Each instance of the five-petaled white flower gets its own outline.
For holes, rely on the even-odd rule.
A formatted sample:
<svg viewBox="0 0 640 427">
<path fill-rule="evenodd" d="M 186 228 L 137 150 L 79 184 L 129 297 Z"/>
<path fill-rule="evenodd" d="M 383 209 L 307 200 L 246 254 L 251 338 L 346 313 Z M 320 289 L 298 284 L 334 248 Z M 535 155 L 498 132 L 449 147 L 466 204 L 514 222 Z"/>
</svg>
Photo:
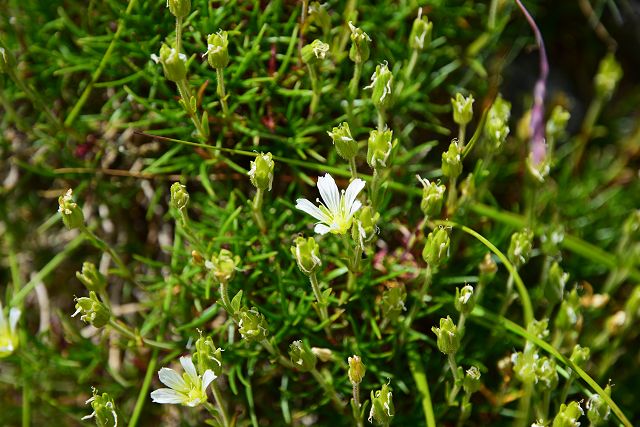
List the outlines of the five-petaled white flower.
<svg viewBox="0 0 640 427">
<path fill-rule="evenodd" d="M 191 357 L 181 357 L 180 362 L 185 372 L 181 377 L 175 370 L 168 368 L 161 368 L 158 374 L 160 381 L 168 387 L 155 390 L 151 393 L 151 397 L 155 403 L 168 404 L 180 404 L 191 407 L 194 407 L 207 401 L 207 389 L 211 382 L 217 378 L 212 370 L 207 369 L 202 376 L 198 375 L 195 367 L 192 361 Z"/>
<path fill-rule="evenodd" d="M 296 204 L 296 208 L 305 212 L 317 219 L 319 221 L 315 226 L 314 231 L 319 234 L 325 234 L 329 232 L 336 234 L 345 234 L 350 228 L 352 224 L 354 214 L 361 208 L 361 202 L 355 199 L 366 184 L 362 179 L 354 179 L 349 185 L 346 191 L 340 192 L 334 180 L 331 175 L 327 173 L 324 177 L 318 177 L 317 186 L 323 201 L 315 200 L 321 204 L 316 206 L 306 199 L 297 199 Z"/>
</svg>

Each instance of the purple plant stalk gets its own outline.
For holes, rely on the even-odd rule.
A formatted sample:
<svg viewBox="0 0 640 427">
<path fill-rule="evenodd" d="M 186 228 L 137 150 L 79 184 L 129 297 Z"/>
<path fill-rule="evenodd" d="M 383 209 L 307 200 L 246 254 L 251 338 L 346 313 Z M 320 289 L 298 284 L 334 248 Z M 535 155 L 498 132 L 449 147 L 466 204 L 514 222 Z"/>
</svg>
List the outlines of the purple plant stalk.
<svg viewBox="0 0 640 427">
<path fill-rule="evenodd" d="M 546 154 L 545 127 L 543 122 L 544 114 L 544 103 L 549 66 L 543 39 L 539 29 L 534 20 L 520 0 L 515 0 L 528 22 L 534 33 L 539 50 L 540 60 L 540 74 L 534 89 L 534 102 L 531 113 L 530 127 L 532 136 L 530 147 L 531 155 L 534 166 L 538 166 L 545 160 Z"/>
</svg>

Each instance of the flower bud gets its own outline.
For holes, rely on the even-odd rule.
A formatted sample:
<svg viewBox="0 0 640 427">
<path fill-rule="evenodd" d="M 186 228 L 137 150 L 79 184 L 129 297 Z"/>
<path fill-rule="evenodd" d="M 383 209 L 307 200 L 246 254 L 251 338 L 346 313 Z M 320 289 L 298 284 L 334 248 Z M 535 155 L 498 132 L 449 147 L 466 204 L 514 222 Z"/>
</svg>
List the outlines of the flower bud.
<svg viewBox="0 0 640 427">
<path fill-rule="evenodd" d="M 480 389 L 481 385 L 481 380 L 480 382 L 481 375 L 479 370 L 476 366 L 471 366 L 466 372 L 463 382 L 463 387 L 465 392 L 470 395 L 470 394 L 474 393 Z"/>
<path fill-rule="evenodd" d="M 493 150 L 498 150 L 502 145 L 506 139 L 510 131 L 508 124 L 511 108 L 511 104 L 500 96 L 498 96 L 489 110 L 486 121 L 484 131 L 485 136 L 489 142 Z"/>
<path fill-rule="evenodd" d="M 368 421 L 372 423 L 374 422 L 379 425 L 385 426 L 389 425 L 395 413 L 395 411 L 392 399 L 392 388 L 387 384 L 383 384 L 381 389 L 371 393 L 371 404 L 372 404 L 369 416 Z"/>
<path fill-rule="evenodd" d="M 21 311 L 17 308 L 10 308 L 8 319 L 5 315 L 1 301 L 0 303 L 0 359 L 7 357 L 13 353 L 18 348 L 19 342 L 19 336 L 17 328 L 17 324 L 21 315 Z"/>
<path fill-rule="evenodd" d="M 239 331 L 243 339 L 244 339 L 248 342 L 259 342 L 267 338 L 269 334 L 268 325 L 265 318 L 256 308 L 248 309 L 246 307 L 241 309 L 237 313 L 238 319 L 238 325 Z"/>
<path fill-rule="evenodd" d="M 261 154 L 257 156 L 255 161 L 250 161 L 250 170 L 248 173 L 252 184 L 258 189 L 271 191 L 274 174 L 274 162 L 272 159 L 272 153 Z"/>
<path fill-rule="evenodd" d="M 445 354 L 455 354 L 459 348 L 460 344 L 460 336 L 457 327 L 449 316 L 445 318 L 440 318 L 440 328 L 432 327 L 432 331 L 437 335 L 437 345 L 440 351 Z"/>
<path fill-rule="evenodd" d="M 608 53 L 601 61 L 599 65 L 598 71 L 595 77 L 595 87 L 597 96 L 606 99 L 610 98 L 616 86 L 623 74 L 622 69 L 612 53 Z"/>
<path fill-rule="evenodd" d="M 544 289 L 544 295 L 550 304 L 554 305 L 562 301 L 564 293 L 565 286 L 569 278 L 569 274 L 564 272 L 557 262 L 554 262 L 549 271 L 546 285 Z"/>
<path fill-rule="evenodd" d="M 581 309 L 580 300 L 577 290 L 574 288 L 571 292 L 567 294 L 565 298 L 562 302 L 559 309 L 554 322 L 555 326 L 562 331 L 566 331 L 573 330 L 578 323 L 581 317 L 580 313 Z"/>
<path fill-rule="evenodd" d="M 579 427 L 580 423 L 578 420 L 584 413 L 580 406 L 579 402 L 574 401 L 569 403 L 569 405 L 561 404 L 559 411 L 553 421 L 552 427 Z"/>
<path fill-rule="evenodd" d="M 606 401 L 598 394 L 593 394 L 586 404 L 587 416 L 591 423 L 591 426 L 596 427 L 604 423 L 608 418 L 610 414 L 610 408 Z M 604 391 L 609 397 L 611 394 L 611 386 L 607 385 Z"/>
<path fill-rule="evenodd" d="M 186 77 L 186 65 L 187 57 L 183 54 L 163 43 L 161 47 L 159 57 L 153 53 L 150 58 L 156 63 L 161 63 L 166 78 L 171 81 L 176 82 L 183 81 Z"/>
<path fill-rule="evenodd" d="M 479 279 L 480 283 L 484 283 L 485 284 L 489 282 L 494 278 L 497 271 L 497 265 L 494 260 L 490 253 L 488 251 L 482 261 L 478 266 L 479 270 Z"/>
<path fill-rule="evenodd" d="M 527 229 L 515 233 L 511 236 L 510 245 L 508 251 L 508 258 L 515 267 L 518 268 L 527 263 L 531 255 L 533 243 L 533 232 Z"/>
<path fill-rule="evenodd" d="M 196 351 L 193 355 L 193 360 L 197 368 L 197 372 L 201 372 L 203 373 L 207 370 L 211 370 L 216 376 L 220 376 L 222 372 L 222 349 L 216 348 L 211 337 L 205 337 L 201 335 L 196 341 L 195 345 Z"/>
<path fill-rule="evenodd" d="M 177 18 L 182 18 L 186 17 L 189 13 L 191 9 L 191 0 L 167 0 L 167 6 L 172 14 Z"/>
<path fill-rule="evenodd" d="M 536 360 L 535 368 L 537 385 L 541 390 L 548 391 L 554 390 L 558 384 L 558 374 L 555 359 L 544 356 Z"/>
<path fill-rule="evenodd" d="M 223 69 L 229 64 L 228 41 L 228 33 L 222 30 L 207 36 L 207 50 L 205 53 L 210 66 L 215 69 Z"/>
<path fill-rule="evenodd" d="M 59 206 L 58 212 L 61 214 L 65 226 L 70 230 L 83 227 L 84 225 L 84 216 L 82 210 L 74 201 L 72 195 L 72 189 L 68 189 L 66 193 L 58 198 Z"/>
<path fill-rule="evenodd" d="M 333 128 L 331 132 L 327 132 L 331 138 L 339 156 L 348 161 L 357 156 L 358 148 L 358 142 L 352 137 L 349 126 L 347 122 L 344 122 L 338 126 Z"/>
<path fill-rule="evenodd" d="M 460 125 L 464 125 L 468 124 L 471 120 L 473 116 L 473 105 L 474 99 L 472 95 L 470 95 L 466 98 L 460 93 L 456 93 L 456 97 L 451 99 L 453 110 L 453 114 L 454 122 Z"/>
<path fill-rule="evenodd" d="M 421 210 L 426 218 L 438 217 L 440 215 L 443 204 L 446 187 L 443 185 L 439 185 L 435 182 L 431 182 L 427 179 L 423 179 L 419 176 L 417 176 L 418 180 L 423 184 L 421 206 Z"/>
<path fill-rule="evenodd" d="M 371 84 L 364 89 L 372 89 L 372 94 L 371 98 L 374 105 L 378 110 L 386 108 L 391 101 L 393 77 L 392 73 L 389 69 L 387 63 L 377 65 L 376 69 L 371 78 Z"/>
<path fill-rule="evenodd" d="M 82 272 L 76 272 L 77 279 L 81 281 L 89 291 L 100 292 L 104 291 L 107 284 L 105 276 L 99 272 L 94 264 L 90 262 L 84 262 L 82 268 Z"/>
<path fill-rule="evenodd" d="M 333 353 L 331 349 L 325 348 L 312 347 L 311 350 L 317 357 L 320 361 L 325 362 L 331 361 L 333 357 Z"/>
<path fill-rule="evenodd" d="M 534 319 L 527 325 L 527 331 L 532 335 L 538 338 L 543 340 L 547 338 L 549 334 L 548 326 L 548 322 L 549 322 L 548 318 L 544 318 L 540 320 Z"/>
<path fill-rule="evenodd" d="M 240 258 L 238 256 L 234 256 L 228 249 L 222 249 L 217 255 L 213 254 L 211 261 L 207 261 L 204 266 L 213 271 L 214 277 L 218 283 L 227 283 L 232 280 L 240 262 Z"/>
<path fill-rule="evenodd" d="M 315 64 L 326 58 L 330 46 L 318 39 L 316 39 L 311 43 L 306 45 L 302 48 L 301 53 L 302 59 L 305 64 Z"/>
<path fill-rule="evenodd" d="M 300 340 L 297 340 L 292 342 L 289 348 L 289 353 L 291 360 L 293 364 L 299 371 L 304 372 L 308 372 L 314 369 L 316 365 L 317 361 L 317 357 L 308 346 L 306 343 Z"/>
<path fill-rule="evenodd" d="M 450 239 L 447 231 L 445 228 L 439 227 L 432 231 L 427 237 L 425 245 L 422 254 L 424 261 L 433 268 L 437 268 L 448 258 L 448 254 L 450 243 Z"/>
<path fill-rule="evenodd" d="M 349 57 L 353 62 L 358 63 L 362 63 L 368 60 L 370 55 L 370 46 L 371 40 L 369 36 L 363 31 L 359 28 L 354 26 L 351 21 L 348 22 L 351 32 L 350 36 L 352 43 L 349 53 Z"/>
<path fill-rule="evenodd" d="M 420 8 L 417 17 L 414 21 L 412 27 L 409 38 L 409 47 L 414 50 L 422 50 L 427 49 L 431 42 L 433 23 L 429 21 L 426 16 L 422 17 L 422 8 Z"/>
<path fill-rule="evenodd" d="M 579 367 L 583 369 L 590 357 L 590 349 L 587 347 L 583 347 L 578 344 L 576 344 L 574 348 L 570 357 L 571 362 L 572 362 Z"/>
<path fill-rule="evenodd" d="M 556 257 L 560 255 L 561 251 L 560 252 L 561 245 L 564 239 L 565 232 L 563 226 L 558 224 L 559 225 L 550 225 L 544 228 L 543 232 L 540 237 L 541 249 L 544 254 L 552 257 Z"/>
<path fill-rule="evenodd" d="M 462 314 L 467 315 L 472 311 L 475 305 L 475 301 L 474 290 L 471 285 L 465 285 L 462 289 L 456 288 L 455 306 L 456 310 Z"/>
<path fill-rule="evenodd" d="M 513 370 L 516 378 L 526 384 L 534 384 L 536 380 L 536 360 L 539 356 L 533 352 L 518 352 L 511 355 L 511 361 L 513 365 Z"/>
<path fill-rule="evenodd" d="M 354 221 L 351 229 L 352 233 L 352 237 L 357 244 L 364 250 L 366 244 L 372 241 L 377 235 L 378 230 L 377 223 L 380 217 L 380 213 L 374 212 L 372 206 L 366 206 L 357 213 L 357 217 Z"/>
<path fill-rule="evenodd" d="M 185 185 L 175 182 L 170 188 L 170 197 L 171 195 L 170 203 L 173 208 L 177 210 L 182 214 L 184 214 L 188 205 L 190 197 Z"/>
<path fill-rule="evenodd" d="M 95 292 L 91 291 L 87 297 L 76 298 L 76 306 L 75 304 L 76 312 L 71 317 L 75 316 L 79 313 L 81 313 L 81 320 L 92 325 L 97 328 L 102 328 L 108 323 L 111 315 L 109 309 L 101 302 L 99 300 Z"/>
<path fill-rule="evenodd" d="M 566 127 L 571 115 L 569 112 L 560 105 L 556 105 L 552 111 L 551 115 L 546 124 L 546 135 L 549 140 L 555 141 L 563 137 L 566 131 Z"/>
<path fill-rule="evenodd" d="M 395 321 L 403 311 L 406 311 L 405 303 L 407 295 L 404 285 L 399 284 L 385 291 L 382 296 L 381 306 L 383 317 L 389 321 Z"/>
<path fill-rule="evenodd" d="M 101 395 L 100 396 L 95 388 L 93 390 L 93 396 L 85 402 L 91 405 L 93 412 L 89 415 L 83 417 L 82 420 L 86 420 L 94 418 L 96 423 L 97 427 L 115 427 L 119 424 L 114 401 L 106 392 Z"/>
<path fill-rule="evenodd" d="M 452 178 L 457 178 L 462 172 L 462 168 L 461 149 L 456 140 L 454 139 L 451 143 L 448 150 L 442 154 L 442 172 L 445 177 Z"/>
<path fill-rule="evenodd" d="M 366 367 L 362 362 L 360 357 L 356 355 L 348 358 L 348 364 L 349 366 L 348 373 L 349 380 L 353 386 L 361 383 L 366 371 Z"/>
<path fill-rule="evenodd" d="M 387 163 L 395 142 L 392 142 L 393 136 L 393 132 L 387 128 L 385 131 L 372 130 L 368 139 L 367 152 L 367 162 L 371 168 L 384 168 L 388 166 Z"/>
<path fill-rule="evenodd" d="M 300 269 L 304 274 L 309 275 L 314 273 L 318 270 L 322 263 L 319 257 L 319 247 L 313 237 L 305 238 L 300 236 L 295 239 L 295 246 L 291 246 L 291 252 L 295 259 Z"/>
</svg>

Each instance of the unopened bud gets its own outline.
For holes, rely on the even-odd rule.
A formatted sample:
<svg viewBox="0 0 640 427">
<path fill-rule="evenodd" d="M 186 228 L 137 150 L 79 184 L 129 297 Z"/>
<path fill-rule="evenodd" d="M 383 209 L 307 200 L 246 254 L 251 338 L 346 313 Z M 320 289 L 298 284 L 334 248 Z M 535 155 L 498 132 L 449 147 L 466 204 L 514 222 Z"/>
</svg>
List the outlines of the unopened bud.
<svg viewBox="0 0 640 427">
<path fill-rule="evenodd" d="M 595 77 L 595 87 L 597 95 L 602 98 L 606 99 L 610 98 L 614 91 L 617 84 L 621 78 L 623 73 L 620 64 L 616 61 L 615 57 L 612 53 L 608 53 L 601 61 L 599 65 L 598 71 Z"/>
<path fill-rule="evenodd" d="M 311 350 L 317 357 L 320 361 L 325 362 L 331 361 L 333 357 L 333 353 L 331 349 L 325 348 L 312 347 Z"/>
<path fill-rule="evenodd" d="M 243 308 L 237 312 L 238 319 L 238 328 L 242 338 L 248 342 L 259 342 L 267 338 L 269 334 L 267 321 L 263 315 L 254 307 L 253 309 Z"/>
<path fill-rule="evenodd" d="M 508 258 L 515 267 L 518 268 L 527 263 L 531 255 L 533 244 L 533 232 L 527 229 L 515 233 L 511 236 L 510 245 L 508 251 Z"/>
<path fill-rule="evenodd" d="M 308 346 L 306 343 L 300 340 L 297 340 L 292 342 L 289 348 L 289 353 L 291 360 L 293 364 L 299 371 L 304 372 L 308 372 L 314 369 L 316 365 L 317 361 L 317 357 Z"/>
<path fill-rule="evenodd" d="M 457 178 L 462 172 L 462 166 L 461 149 L 456 140 L 453 140 L 450 145 L 448 150 L 442 154 L 442 173 L 445 177 L 452 178 Z"/>
<path fill-rule="evenodd" d="M 352 43 L 349 53 L 349 57 L 353 62 L 358 63 L 362 63 L 368 60 L 370 53 L 370 46 L 371 41 L 370 37 L 363 31 L 359 28 L 353 25 L 351 21 L 349 23 L 349 27 L 351 31 L 351 35 L 350 36 Z"/>
<path fill-rule="evenodd" d="M 387 384 L 383 384 L 382 388 L 379 390 L 371 392 L 371 410 L 368 418 L 369 422 L 384 426 L 388 426 L 390 424 L 395 412 L 392 397 L 392 388 Z"/>
<path fill-rule="evenodd" d="M 416 50 L 425 50 L 430 44 L 432 35 L 433 23 L 428 20 L 427 16 L 422 17 L 422 8 L 420 8 L 417 17 L 414 21 L 412 27 L 409 38 L 409 48 Z"/>
<path fill-rule="evenodd" d="M 554 321 L 555 326 L 562 331 L 567 331 L 574 330 L 581 316 L 580 313 L 581 309 L 580 300 L 577 290 L 575 288 L 570 292 L 568 293 L 562 302 Z"/>
<path fill-rule="evenodd" d="M 383 292 L 381 304 L 383 317 L 389 321 L 395 321 L 406 309 L 405 303 L 407 295 L 404 285 L 399 284 Z"/>
<path fill-rule="evenodd" d="M 473 105 L 474 99 L 472 94 L 465 98 L 461 93 L 456 93 L 456 97 L 451 99 L 453 110 L 453 114 L 454 122 L 460 125 L 464 125 L 468 124 L 471 120 L 473 116 Z"/>
<path fill-rule="evenodd" d="M 444 200 L 444 195 L 446 188 L 444 185 L 440 185 L 434 182 L 431 182 L 427 179 L 423 179 L 419 176 L 417 176 L 418 180 L 422 183 L 423 187 L 422 192 L 421 209 L 426 218 L 438 217 L 441 212 Z"/>
<path fill-rule="evenodd" d="M 512 354 L 511 359 L 513 366 L 513 371 L 517 379 L 526 384 L 534 384 L 536 380 L 536 364 L 537 354 L 533 352 L 519 352 Z"/>
<path fill-rule="evenodd" d="M 240 262 L 240 258 L 238 256 L 234 256 L 228 249 L 222 249 L 217 255 L 213 254 L 211 261 L 206 262 L 205 265 L 208 269 L 212 270 L 214 277 L 218 283 L 227 283 L 232 280 Z"/>
<path fill-rule="evenodd" d="M 467 315 L 472 311 L 475 305 L 475 301 L 474 290 L 471 285 L 465 285 L 462 289 L 456 288 L 455 306 L 456 310 L 462 314 Z"/>
<path fill-rule="evenodd" d="M 545 298 L 549 301 L 550 304 L 554 305 L 562 301 L 564 293 L 565 286 L 569 278 L 569 274 L 564 272 L 558 263 L 559 262 L 554 262 L 549 270 L 547 281 L 544 291 Z"/>
<path fill-rule="evenodd" d="M 573 349 L 572 353 L 570 357 L 571 362 L 572 362 L 579 367 L 583 369 L 586 363 L 590 358 L 590 349 L 587 347 L 583 347 L 578 344 L 576 344 Z"/>
<path fill-rule="evenodd" d="M 498 150 L 505 141 L 510 131 L 508 124 L 511 108 L 511 104 L 500 96 L 498 96 L 489 110 L 484 130 L 485 136 L 489 142 L 492 150 Z"/>
<path fill-rule="evenodd" d="M 563 403 L 560 407 L 559 411 L 553 421 L 552 427 L 579 427 L 580 423 L 578 420 L 584 413 L 580 406 L 579 402 L 573 401 L 567 405 Z"/>
<path fill-rule="evenodd" d="M 167 0 L 167 6 L 172 14 L 177 18 L 182 18 L 186 17 L 189 13 L 191 9 L 191 0 Z"/>
<path fill-rule="evenodd" d="M 384 109 L 390 104 L 392 95 L 393 73 L 389 70 L 387 62 L 377 65 L 376 69 L 371 78 L 371 84 L 364 89 L 372 89 L 372 93 L 371 98 L 374 105 L 378 110 Z"/>
<path fill-rule="evenodd" d="M 76 312 L 70 317 L 73 317 L 80 313 L 81 320 L 92 325 L 96 328 L 102 328 L 109 322 L 111 314 L 109 310 L 98 298 L 95 292 L 91 291 L 87 297 L 76 298 L 76 306 L 75 304 Z"/>
<path fill-rule="evenodd" d="M 348 358 L 348 363 L 349 367 L 348 372 L 349 381 L 354 385 L 361 383 L 366 371 L 366 368 L 362 361 L 360 357 L 355 355 Z"/>
<path fill-rule="evenodd" d="M 70 230 L 83 227 L 84 225 L 84 216 L 82 210 L 73 199 L 72 194 L 72 189 L 68 189 L 67 192 L 58 198 L 59 206 L 58 212 L 61 214 L 65 226 Z"/>
<path fill-rule="evenodd" d="M 425 245 L 422 254 L 424 261 L 430 266 L 435 269 L 445 262 L 448 257 L 449 253 L 450 239 L 447 231 L 444 227 L 439 227 L 432 231 L 427 237 Z"/>
<path fill-rule="evenodd" d="M 118 423 L 118 418 L 114 401 L 107 393 L 103 393 L 101 396 L 94 387 L 93 392 L 93 396 L 85 402 L 91 405 L 93 412 L 89 415 L 83 417 L 82 420 L 94 419 L 96 423 L 97 427 L 117 427 Z"/>
<path fill-rule="evenodd" d="M 593 394 L 586 404 L 587 416 L 591 423 L 591 426 L 596 427 L 604 423 L 608 418 L 610 414 L 610 408 L 608 404 L 601 395 L 597 394 Z M 609 397 L 611 394 L 611 385 L 607 385 L 604 391 Z"/>
<path fill-rule="evenodd" d="M 437 337 L 437 346 L 440 351 L 445 354 L 455 354 L 460 346 L 460 335 L 457 327 L 449 316 L 445 318 L 440 318 L 440 327 L 432 327 L 432 330 Z"/>
<path fill-rule="evenodd" d="M 300 269 L 304 274 L 309 275 L 316 272 L 322 264 L 322 263 L 319 257 L 319 247 L 313 237 L 305 238 L 300 236 L 295 239 L 295 246 L 291 246 L 291 252 L 295 259 Z"/>
<path fill-rule="evenodd" d="M 393 141 L 393 132 L 387 128 L 385 131 L 372 130 L 368 139 L 367 152 L 367 162 L 371 168 L 377 169 L 388 167 L 388 160 L 394 145 Z"/>
<path fill-rule="evenodd" d="M 364 250 L 366 244 L 371 242 L 377 235 L 378 228 L 377 223 L 380 217 L 380 213 L 374 212 L 372 206 L 366 206 L 357 213 L 357 217 L 354 221 L 352 227 L 352 237 L 357 244 Z"/>
<path fill-rule="evenodd" d="M 77 279 L 81 281 L 89 291 L 99 292 L 103 291 L 106 287 L 107 282 L 105 276 L 101 274 L 93 263 L 89 262 L 84 262 L 82 268 L 82 272 L 76 272 Z"/>
<path fill-rule="evenodd" d="M 179 212 L 184 221 L 186 217 L 187 209 L 190 197 L 185 185 L 175 182 L 170 188 L 170 202 L 171 206 Z"/>
<path fill-rule="evenodd" d="M 352 137 L 349 126 L 347 122 L 344 122 L 338 126 L 333 128 L 328 134 L 331 138 L 339 156 L 348 161 L 356 157 L 358 150 L 358 142 Z"/>
<path fill-rule="evenodd" d="M 466 393 L 470 394 L 474 393 L 480 389 L 481 385 L 481 374 L 478 368 L 472 365 L 466 372 L 463 382 L 463 387 Z"/>
<path fill-rule="evenodd" d="M 558 384 L 558 374 L 555 359 L 544 356 L 537 359 L 535 369 L 536 373 L 537 385 L 541 390 L 548 391 L 554 390 Z"/>
<path fill-rule="evenodd" d="M 274 162 L 272 159 L 272 153 L 261 154 L 256 157 L 255 161 L 250 161 L 250 170 L 248 173 L 252 184 L 257 188 L 263 191 L 266 190 L 271 191 L 274 175 Z"/>
<path fill-rule="evenodd" d="M 304 46 L 301 51 L 302 59 L 305 64 L 315 64 L 323 60 L 327 55 L 329 51 L 330 47 L 327 43 L 325 43 L 320 40 L 316 39 L 311 43 Z"/>
<path fill-rule="evenodd" d="M 222 372 L 222 349 L 216 348 L 211 337 L 205 337 L 201 335 L 195 343 L 196 352 L 193 355 L 193 360 L 197 368 L 197 372 L 204 372 L 207 370 L 211 370 L 216 376 L 220 376 Z"/>
<path fill-rule="evenodd" d="M 186 63 L 187 59 L 185 55 L 163 43 L 160 50 L 159 56 L 155 55 L 156 54 L 151 55 L 151 59 L 155 62 L 161 64 L 166 78 L 171 81 L 176 82 L 183 81 L 186 77 Z"/>
<path fill-rule="evenodd" d="M 223 69 L 229 64 L 228 41 L 228 33 L 225 31 L 219 31 L 219 32 L 208 35 L 207 40 L 207 44 L 208 44 L 206 53 L 207 59 L 211 67 L 215 69 Z"/>
</svg>

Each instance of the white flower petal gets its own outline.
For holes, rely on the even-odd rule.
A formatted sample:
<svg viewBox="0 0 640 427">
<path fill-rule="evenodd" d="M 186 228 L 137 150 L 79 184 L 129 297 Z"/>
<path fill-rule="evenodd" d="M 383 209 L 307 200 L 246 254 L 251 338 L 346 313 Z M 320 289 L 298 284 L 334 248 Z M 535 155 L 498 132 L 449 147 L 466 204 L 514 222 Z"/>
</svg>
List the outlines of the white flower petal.
<svg viewBox="0 0 640 427">
<path fill-rule="evenodd" d="M 345 193 L 345 210 L 350 213 L 351 207 L 356 199 L 358 195 L 363 189 L 365 186 L 365 181 L 358 179 L 354 179 L 349 185 Z"/>
<path fill-rule="evenodd" d="M 191 358 L 192 357 L 180 357 L 180 362 L 183 368 L 187 374 L 193 381 L 195 383 L 196 383 L 200 380 L 197 373 L 196 369 Z"/>
<path fill-rule="evenodd" d="M 182 376 L 178 374 L 175 370 L 168 368 L 161 368 L 158 374 L 160 381 L 165 385 L 170 388 L 180 392 L 188 392 L 188 387 Z"/>
<path fill-rule="evenodd" d="M 317 186 L 323 201 L 329 210 L 333 213 L 338 212 L 340 207 L 340 193 L 338 189 L 337 185 L 335 181 L 331 175 L 327 173 L 324 177 L 319 177 L 317 182 Z"/>
<path fill-rule="evenodd" d="M 302 199 L 297 199 L 296 203 L 296 208 L 312 216 L 316 219 L 320 221 L 326 221 L 327 219 L 326 215 L 316 206 L 312 204 L 309 200 L 300 198 Z"/>
<path fill-rule="evenodd" d="M 327 225 L 323 224 L 319 223 L 321 224 L 316 224 L 315 228 L 314 226 L 314 231 L 318 234 L 319 234 L 323 235 L 329 233 L 331 229 Z"/>
<path fill-rule="evenodd" d="M 162 389 L 154 390 L 151 394 L 151 398 L 154 403 L 167 404 L 180 404 L 184 402 L 185 397 L 181 394 L 172 389 L 166 388 L 160 388 Z"/>
<path fill-rule="evenodd" d="M 207 369 L 203 375 L 202 380 L 202 391 L 205 395 L 207 389 L 211 382 L 215 380 L 218 377 L 212 372 L 214 371 Z"/>
<path fill-rule="evenodd" d="M 362 205 L 361 202 L 356 200 L 357 201 L 354 201 L 349 212 L 348 213 L 348 217 L 350 218 L 360 209 Z"/>
<path fill-rule="evenodd" d="M 12 308 L 10 311 L 9 316 L 9 326 L 11 331 L 15 333 L 16 327 L 16 326 L 20 317 L 21 313 L 20 309 L 16 308 Z"/>
</svg>

